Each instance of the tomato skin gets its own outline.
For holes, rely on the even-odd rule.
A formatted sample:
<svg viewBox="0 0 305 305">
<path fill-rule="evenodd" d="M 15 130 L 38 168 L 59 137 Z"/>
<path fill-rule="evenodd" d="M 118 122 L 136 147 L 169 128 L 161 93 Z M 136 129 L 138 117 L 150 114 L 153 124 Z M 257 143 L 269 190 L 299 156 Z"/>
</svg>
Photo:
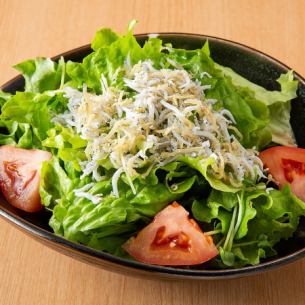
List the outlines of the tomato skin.
<svg viewBox="0 0 305 305">
<path fill-rule="evenodd" d="M 39 150 L 28 150 L 8 145 L 0 146 L 0 189 L 7 201 L 15 207 L 27 212 L 36 212 L 42 209 L 39 192 L 40 172 L 41 166 L 43 161 L 51 160 L 51 154 L 45 151 Z"/>
<path fill-rule="evenodd" d="M 293 193 L 302 200 L 305 201 L 305 149 L 301 148 L 282 146 L 278 146 L 267 149 L 259 154 L 259 158 L 260 157 L 265 167 L 268 168 L 269 173 L 271 174 L 279 188 L 282 188 L 284 185 L 289 184 Z"/>
<path fill-rule="evenodd" d="M 129 239 L 122 247 L 132 256 L 139 261 L 150 264 L 174 266 L 193 265 L 204 263 L 218 255 L 218 251 L 211 237 L 204 234 L 194 220 L 188 218 L 189 213 L 179 204 L 173 203 L 157 214 L 152 222 L 139 232 L 137 236 Z"/>
</svg>

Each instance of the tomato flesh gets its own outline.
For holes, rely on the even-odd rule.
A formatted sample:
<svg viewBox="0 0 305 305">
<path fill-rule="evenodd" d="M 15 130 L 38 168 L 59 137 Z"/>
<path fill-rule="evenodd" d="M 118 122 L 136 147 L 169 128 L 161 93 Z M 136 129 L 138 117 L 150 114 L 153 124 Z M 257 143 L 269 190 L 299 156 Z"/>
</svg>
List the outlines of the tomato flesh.
<svg viewBox="0 0 305 305">
<path fill-rule="evenodd" d="M 284 159 L 283 157 L 282 162 L 285 178 L 289 183 L 293 182 L 295 176 L 298 175 L 304 175 L 305 177 L 305 163 L 289 159 Z"/>
<path fill-rule="evenodd" d="M 260 157 L 264 165 L 272 176 L 280 188 L 287 184 L 290 184 L 291 189 L 294 194 L 302 200 L 305 201 L 305 149 L 301 148 L 290 147 L 282 146 L 276 146 L 268 149 L 260 153 Z"/>
<path fill-rule="evenodd" d="M 170 265 L 174 266 L 183 265 L 191 265 L 200 264 L 209 260 L 218 255 L 218 251 L 211 237 L 203 233 L 196 222 L 192 219 L 187 218 L 189 214 L 179 203 L 173 203 L 157 214 L 152 222 L 138 233 L 137 237 L 133 237 L 123 245 L 124 249 L 137 260 L 146 263 L 158 265 Z"/>
<path fill-rule="evenodd" d="M 13 162 L 4 161 L 3 164 L 4 171 L 10 180 L 12 185 L 14 186 L 14 191 L 17 196 L 20 196 L 22 192 L 31 182 L 37 174 L 37 170 L 32 170 L 26 178 L 26 180 L 24 177 L 19 171 L 18 169 L 25 166 L 25 162 L 11 161 Z"/>
<path fill-rule="evenodd" d="M 160 248 L 161 246 L 173 248 L 179 248 L 180 250 L 189 252 L 191 251 L 191 247 L 190 238 L 187 234 L 182 231 L 179 232 L 175 234 L 173 234 L 166 236 L 166 226 L 161 226 L 157 231 L 154 239 L 151 245 L 152 250 Z"/>
<path fill-rule="evenodd" d="M 10 204 L 22 210 L 29 212 L 34 212 L 39 211 L 42 207 L 39 194 L 40 169 L 43 162 L 51 159 L 51 154 L 41 150 L 29 150 L 18 148 L 8 145 L 0 146 L 0 189 L 4 196 Z"/>
</svg>

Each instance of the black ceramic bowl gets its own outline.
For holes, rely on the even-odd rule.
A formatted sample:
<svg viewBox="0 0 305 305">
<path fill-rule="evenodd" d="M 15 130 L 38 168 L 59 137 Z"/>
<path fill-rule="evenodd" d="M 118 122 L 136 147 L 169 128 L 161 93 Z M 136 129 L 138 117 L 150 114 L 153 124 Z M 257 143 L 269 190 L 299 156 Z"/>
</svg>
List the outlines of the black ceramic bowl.
<svg viewBox="0 0 305 305">
<path fill-rule="evenodd" d="M 305 239 L 295 237 L 278 245 L 278 257 L 267 260 L 256 266 L 251 266 L 238 269 L 213 270 L 187 269 L 155 266 L 124 259 L 71 242 L 53 234 L 48 222 L 50 215 L 46 210 L 35 214 L 28 214 L 12 207 L 2 198 L 0 198 L 0 215 L 33 238 L 58 251 L 80 260 L 108 270 L 130 275 L 145 276 L 149 278 L 178 279 L 218 279 L 237 277 L 257 273 L 283 265 L 305 256 Z M 256 50 L 234 42 L 218 38 L 200 35 L 173 33 L 164 33 L 159 36 L 166 42 L 171 42 L 174 47 L 189 49 L 201 48 L 205 40 L 209 40 L 212 58 L 219 64 L 230 67 L 249 80 L 271 90 L 280 89 L 276 81 L 280 74 L 289 71 L 288 67 L 276 60 Z M 305 147 L 305 80 L 295 72 L 295 78 L 299 81 L 298 96 L 292 103 L 291 122 L 299 147 Z M 90 46 L 88 45 L 61 54 L 66 60 L 81 61 L 83 57 L 91 52 Z M 24 83 L 22 76 L 18 76 L 2 86 L 2 90 L 13 93 L 18 90 L 23 91 Z M 147 34 L 136 35 L 139 42 L 143 43 L 147 38 Z M 300 224 L 305 226 L 305 218 Z M 53 58 L 58 59 L 61 55 Z"/>
</svg>

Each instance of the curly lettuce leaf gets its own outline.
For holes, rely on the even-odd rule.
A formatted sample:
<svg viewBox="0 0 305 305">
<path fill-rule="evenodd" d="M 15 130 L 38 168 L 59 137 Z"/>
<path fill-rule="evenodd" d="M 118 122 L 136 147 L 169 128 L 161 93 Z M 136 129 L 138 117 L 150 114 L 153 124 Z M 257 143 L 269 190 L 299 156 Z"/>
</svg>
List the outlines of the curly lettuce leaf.
<svg viewBox="0 0 305 305">
<path fill-rule="evenodd" d="M 297 146 L 293 130 L 290 123 L 290 119 L 291 103 L 289 102 L 284 103 L 278 102 L 269 106 L 270 112 L 271 113 L 270 118 L 270 122 L 268 128 L 272 134 L 272 142 L 282 145 L 287 146 Z"/>
<path fill-rule="evenodd" d="M 212 157 L 205 159 L 199 158 L 201 157 L 194 158 L 186 156 L 178 157 L 178 161 L 182 162 L 192 168 L 200 172 L 201 174 L 207 181 L 213 189 L 219 190 L 225 192 L 231 192 L 233 193 L 238 191 L 238 189 L 233 187 L 219 179 L 217 179 L 210 174 L 208 170 L 210 166 L 216 162 L 216 160 Z"/>
<path fill-rule="evenodd" d="M 125 69 L 130 67 L 141 60 L 150 59 L 159 67 L 165 56 L 162 52 L 162 40 L 155 38 L 151 38 L 141 47 L 132 33 L 131 28 L 126 35 L 119 36 L 108 28 L 98 30 L 92 43 L 93 52 L 83 59 L 83 63 L 77 63 L 70 61 L 68 61 L 66 66 L 67 74 L 71 80 L 69 84 L 81 88 L 84 82 L 88 87 L 97 93 L 101 93 L 102 89 L 101 82 L 101 75 L 105 76 L 109 84 L 114 85 L 119 88 L 124 88 L 123 77 L 125 74 Z"/>
<path fill-rule="evenodd" d="M 20 63 L 14 66 L 17 70 L 21 72 L 25 80 L 25 92 L 42 93 L 48 90 L 53 90 L 58 89 L 61 83 L 64 83 L 65 65 L 65 61 L 61 60 L 57 63 L 48 58 L 39 57 L 32 60 L 28 60 Z"/>
<path fill-rule="evenodd" d="M 2 107 L 1 110 L 0 120 L 5 121 L 9 120 L 18 123 L 28 124 L 39 141 L 43 141 L 47 136 L 48 130 L 54 125 L 51 120 L 54 115 L 64 110 L 66 106 L 66 100 L 61 93 L 59 94 L 52 94 L 44 93 L 42 94 L 30 92 L 18 92 L 9 98 Z"/>
<path fill-rule="evenodd" d="M 208 97 L 220 100 L 224 108 L 230 110 L 236 122 L 236 127 L 242 135 L 240 142 L 246 147 L 250 148 L 254 146 L 259 150 L 269 144 L 271 140 L 271 133 L 266 128 L 269 123 L 269 112 L 268 107 L 258 100 L 257 100 L 246 90 L 238 89 L 232 85 L 230 80 L 226 78 L 222 80 L 218 81 L 214 87 L 207 93 Z"/>
<path fill-rule="evenodd" d="M 54 157 L 51 161 L 43 164 L 41 175 L 41 184 L 40 191 L 42 202 L 47 208 L 52 210 L 52 216 L 50 220 L 50 225 L 53 229 L 55 233 L 61 235 L 70 240 L 78 242 L 87 245 L 93 245 L 97 248 L 114 253 L 121 250 L 109 245 L 105 248 L 101 243 L 104 242 L 106 237 L 114 237 L 115 240 L 126 241 L 133 234 L 142 227 L 157 213 L 170 203 L 182 197 L 183 193 L 171 190 L 163 181 L 155 181 L 152 185 L 150 180 L 144 181 L 141 179 L 137 179 L 133 182 L 137 191 L 134 195 L 126 181 L 126 177 L 121 177 L 118 183 L 120 191 L 120 197 L 116 198 L 112 193 L 112 188 L 111 177 L 102 182 L 92 182 L 91 178 L 87 177 L 82 180 L 76 175 L 73 179 L 66 169 L 66 162 L 62 165 L 62 159 Z M 92 195 L 102 195 L 101 200 L 98 204 L 95 204 L 88 199 L 76 197 L 73 190 L 78 189 L 89 183 L 94 183 L 87 192 Z M 185 192 L 191 188 L 193 183 L 194 178 L 181 186 Z"/>
<path fill-rule="evenodd" d="M 42 143 L 43 146 L 49 149 L 55 149 L 58 157 L 65 162 L 69 162 L 73 165 L 74 169 L 80 172 L 81 171 L 80 162 L 86 160 L 86 156 L 84 150 L 87 144 L 87 141 L 83 139 L 70 128 L 66 128 L 60 125 L 56 125 L 53 129 L 48 130 L 47 135 L 48 136 Z"/>
<path fill-rule="evenodd" d="M 19 123 L 14 121 L 8 120 L 0 120 L 0 145 L 14 145 L 18 147 L 25 148 L 30 148 L 40 146 L 38 145 L 37 144 L 37 140 L 35 138 L 35 134 L 34 136 L 30 125 L 25 123 Z"/>
<path fill-rule="evenodd" d="M 9 93 L 5 92 L 1 90 L 0 91 L 0 109 L 12 95 Z"/>
<path fill-rule="evenodd" d="M 233 85 L 252 91 L 256 99 L 264 103 L 269 108 L 270 116 L 270 123 L 267 125 L 272 135 L 272 142 L 283 145 L 292 146 L 296 146 L 295 138 L 290 123 L 290 111 L 291 107 L 290 102 L 297 96 L 296 92 L 298 87 L 298 81 L 293 79 L 293 71 L 290 71 L 280 76 L 277 81 L 280 85 L 281 89 L 280 91 L 270 91 L 249 81 L 238 74 L 228 67 L 223 67 L 216 64 L 217 67 L 227 76 L 231 78 Z"/>
<path fill-rule="evenodd" d="M 2 107 L 1 119 L 10 120 L 20 123 L 26 123 L 31 125 L 36 136 L 41 140 L 45 138 L 47 131 L 52 125 L 48 107 L 48 103 L 51 97 L 45 94 L 36 94 L 29 92 L 17 92 L 16 95 L 12 96 Z"/>
<path fill-rule="evenodd" d="M 292 194 L 288 185 L 281 190 L 272 190 L 268 193 L 261 185 L 254 188 L 242 190 L 238 193 L 234 194 L 230 193 L 225 193 L 213 190 L 206 201 L 194 200 L 192 207 L 192 211 L 195 218 L 200 221 L 212 224 L 219 232 L 215 239 L 220 240 L 220 255 L 221 259 L 220 264 L 233 267 L 239 267 L 250 264 L 254 265 L 259 263 L 261 259 L 277 254 L 273 246 L 281 240 L 290 238 L 296 230 L 298 226 L 300 216 L 305 216 L 305 203 Z"/>
<path fill-rule="evenodd" d="M 72 189 L 73 185 L 73 181 L 69 178 L 67 174 L 64 170 L 60 165 L 59 160 L 55 157 L 53 157 L 50 162 L 44 162 L 42 166 L 41 173 L 40 193 L 41 199 L 45 207 L 49 207 L 57 205 L 57 201 L 66 196 Z"/>
<path fill-rule="evenodd" d="M 226 67 L 216 64 L 217 68 L 221 70 L 225 76 L 227 76 L 231 78 L 233 84 L 236 86 L 250 89 L 254 94 L 256 98 L 264 103 L 269 106 L 275 103 L 281 102 L 285 103 L 295 98 L 296 96 L 296 92 L 298 85 L 298 81 L 294 80 L 292 71 L 287 72 L 286 74 L 282 74 L 277 81 L 281 87 L 281 91 L 270 91 L 252 82 L 241 76 L 235 72 L 230 68 Z"/>
<path fill-rule="evenodd" d="M 109 46 L 110 45 L 118 39 L 119 39 L 119 35 L 111 30 L 110 28 L 102 28 L 96 32 L 93 40 L 91 44 L 92 49 L 95 51 L 100 48 Z"/>
<path fill-rule="evenodd" d="M 88 87 L 97 93 L 101 93 L 102 89 L 101 82 L 101 75 L 103 74 L 107 79 L 109 83 L 116 82 L 117 86 L 123 85 L 122 76 L 123 78 L 122 69 L 127 61 L 131 66 L 145 57 L 142 49 L 130 30 L 125 36 L 119 36 L 114 39 L 114 34 L 112 34 L 108 31 L 100 30 L 94 40 L 92 46 L 95 50 L 95 51 L 83 59 L 83 63 L 77 63 L 70 61 L 67 62 L 66 70 L 68 75 L 71 79 L 73 85 L 77 87 L 82 87 L 83 83 L 86 83 Z"/>
</svg>

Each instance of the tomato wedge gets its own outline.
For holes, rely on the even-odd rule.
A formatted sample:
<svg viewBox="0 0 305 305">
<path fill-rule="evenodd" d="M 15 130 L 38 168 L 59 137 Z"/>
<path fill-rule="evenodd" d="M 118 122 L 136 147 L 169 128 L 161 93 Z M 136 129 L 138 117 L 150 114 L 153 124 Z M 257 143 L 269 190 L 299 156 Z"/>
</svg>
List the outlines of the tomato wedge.
<svg viewBox="0 0 305 305">
<path fill-rule="evenodd" d="M 273 147 L 261 152 L 259 156 L 263 162 L 264 165 L 269 171 L 280 188 L 289 183 L 291 187 L 292 192 L 298 197 L 305 202 L 305 149 L 301 148 L 290 147 L 284 146 L 276 146 L 278 147 Z"/>
<path fill-rule="evenodd" d="M 0 189 L 9 203 L 19 209 L 29 212 L 34 212 L 39 211 L 42 207 L 39 192 L 40 172 L 41 166 L 43 162 L 51 159 L 52 155 L 48 152 L 40 150 L 35 150 L 33 149 L 29 150 L 15 147 L 8 145 L 0 146 Z"/>
<path fill-rule="evenodd" d="M 189 213 L 178 203 L 174 202 L 156 215 L 153 221 L 147 226 L 139 232 L 137 236 L 129 239 L 122 247 L 133 257 L 137 260 L 146 263 L 158 265 L 170 265 L 174 266 L 183 265 L 191 265 L 200 264 L 209 260 L 218 255 L 218 251 L 211 237 L 204 234 L 194 220 L 188 217 Z"/>
</svg>

